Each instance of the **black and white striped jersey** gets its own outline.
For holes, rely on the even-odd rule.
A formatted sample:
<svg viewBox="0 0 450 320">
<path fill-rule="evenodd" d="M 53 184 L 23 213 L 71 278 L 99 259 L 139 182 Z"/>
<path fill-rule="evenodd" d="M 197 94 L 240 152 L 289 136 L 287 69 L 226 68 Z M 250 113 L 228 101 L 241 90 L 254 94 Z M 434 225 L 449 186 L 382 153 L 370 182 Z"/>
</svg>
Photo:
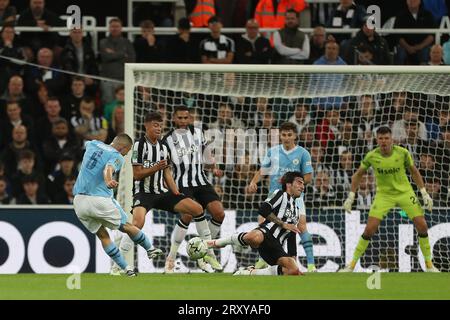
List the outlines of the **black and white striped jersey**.
<svg viewBox="0 0 450 320">
<path fill-rule="evenodd" d="M 189 126 L 188 129 L 175 129 L 170 131 L 163 139 L 163 141 L 169 148 L 172 164 L 174 179 L 178 187 L 192 187 L 208 185 L 209 182 L 203 168 L 203 152 L 206 145 L 202 130 L 193 126 Z"/>
<path fill-rule="evenodd" d="M 166 159 L 170 164 L 170 156 L 168 148 L 165 144 L 158 140 L 156 144 L 152 144 L 144 135 L 142 138 L 135 142 L 133 147 L 132 162 L 133 166 L 141 165 L 145 168 L 149 168 L 155 165 L 160 161 Z M 164 180 L 163 171 L 161 170 L 141 180 L 134 180 L 133 185 L 133 194 L 143 193 L 158 194 L 164 193 L 168 191 L 164 184 Z"/>
<path fill-rule="evenodd" d="M 300 215 L 300 211 L 296 203 L 296 199 L 280 189 L 278 189 L 271 194 L 265 201 L 267 203 L 271 206 L 273 213 L 281 220 L 286 223 L 297 225 Z M 287 230 L 276 224 L 266 219 L 261 225 L 261 226 L 265 228 L 283 245 L 284 242 L 288 237 L 291 231 Z"/>
</svg>

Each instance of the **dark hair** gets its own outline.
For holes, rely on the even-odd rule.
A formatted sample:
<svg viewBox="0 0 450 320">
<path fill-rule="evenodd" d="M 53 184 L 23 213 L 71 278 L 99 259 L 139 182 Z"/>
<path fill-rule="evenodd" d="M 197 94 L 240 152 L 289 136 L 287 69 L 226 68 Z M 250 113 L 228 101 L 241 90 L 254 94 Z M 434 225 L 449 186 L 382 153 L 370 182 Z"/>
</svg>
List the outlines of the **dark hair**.
<svg viewBox="0 0 450 320">
<path fill-rule="evenodd" d="M 285 15 L 289 14 L 290 13 L 294 13 L 298 19 L 299 17 L 299 12 L 292 8 L 291 8 L 287 10 L 286 9 Z"/>
<path fill-rule="evenodd" d="M 73 181 L 77 179 L 78 178 L 74 175 L 72 174 L 68 176 L 65 176 L 63 182 L 66 183 L 68 181 Z"/>
<path fill-rule="evenodd" d="M 19 105 L 17 106 L 21 107 L 19 102 L 15 100 L 8 100 L 6 104 L 6 108 L 10 105 Z"/>
<path fill-rule="evenodd" d="M 79 76 L 73 76 L 72 79 L 72 83 L 76 81 L 83 82 L 84 84 L 84 78 Z"/>
<path fill-rule="evenodd" d="M 376 132 L 377 135 L 388 134 L 392 134 L 392 133 L 391 129 L 387 126 L 382 126 L 378 128 Z"/>
<path fill-rule="evenodd" d="M 56 101 L 60 102 L 59 98 L 56 96 L 49 96 L 47 101 Z"/>
<path fill-rule="evenodd" d="M 63 124 L 67 125 L 68 127 L 68 123 L 66 119 L 61 117 L 59 118 L 58 118 L 52 122 L 52 128 L 58 125 Z"/>
<path fill-rule="evenodd" d="M 357 49 L 360 53 L 363 53 L 370 52 L 373 56 L 375 53 L 372 47 L 364 44 L 361 44 Z"/>
<path fill-rule="evenodd" d="M 119 91 L 124 90 L 124 85 L 118 85 L 120 86 L 116 87 L 115 92 L 116 95 Z"/>
<path fill-rule="evenodd" d="M 284 131 L 288 131 L 292 130 L 295 134 L 298 134 L 297 126 L 293 123 L 289 122 L 284 122 L 280 127 L 280 132 Z"/>
<path fill-rule="evenodd" d="M 145 122 L 152 122 L 150 121 L 162 122 L 163 120 L 163 119 L 160 113 L 156 112 L 150 112 L 146 114 L 145 118 Z"/>
<path fill-rule="evenodd" d="M 116 17 L 114 18 L 113 18 L 109 21 L 109 25 L 113 24 L 111 23 L 117 22 L 121 24 L 122 26 L 123 24 L 122 20 Z"/>
<path fill-rule="evenodd" d="M 27 149 L 20 152 L 19 157 L 19 161 L 25 159 L 33 159 L 34 161 L 35 157 L 35 153 L 32 151 Z"/>
<path fill-rule="evenodd" d="M 189 113 L 189 108 L 187 106 L 183 105 L 178 105 L 174 107 L 174 112 L 173 112 L 174 114 L 180 111 L 188 111 Z"/>
<path fill-rule="evenodd" d="M 221 23 L 221 21 L 220 17 L 216 16 L 213 16 L 209 18 L 208 21 L 208 25 L 214 23 Z"/>
<path fill-rule="evenodd" d="M 178 29 L 185 30 L 190 30 L 191 28 L 190 20 L 187 18 L 182 18 L 178 20 Z"/>
<path fill-rule="evenodd" d="M 303 175 L 300 172 L 296 171 L 291 171 L 293 172 L 288 172 L 284 174 L 281 178 L 282 190 L 285 191 L 286 191 L 286 185 L 289 183 L 293 183 L 295 179 L 299 177 L 303 179 Z"/>
<path fill-rule="evenodd" d="M 29 174 L 31 175 L 27 175 L 23 176 L 21 180 L 22 184 L 29 183 L 39 183 L 37 176 L 34 174 Z"/>
<path fill-rule="evenodd" d="M 80 105 L 82 101 L 83 102 L 89 104 L 93 103 L 95 106 L 95 102 L 93 98 L 89 97 L 83 97 L 80 102 Z"/>
<path fill-rule="evenodd" d="M 144 20 L 140 22 L 140 27 L 143 28 L 154 28 L 154 22 L 151 20 L 147 20 L 149 19 L 145 20 Z"/>
</svg>

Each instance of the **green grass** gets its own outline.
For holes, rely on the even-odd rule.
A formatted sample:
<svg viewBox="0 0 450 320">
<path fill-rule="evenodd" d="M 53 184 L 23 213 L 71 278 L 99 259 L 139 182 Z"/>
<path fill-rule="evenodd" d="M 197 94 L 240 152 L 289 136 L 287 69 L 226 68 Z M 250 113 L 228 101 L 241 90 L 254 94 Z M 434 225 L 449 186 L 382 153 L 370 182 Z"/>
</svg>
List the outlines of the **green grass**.
<svg viewBox="0 0 450 320">
<path fill-rule="evenodd" d="M 69 290 L 66 286 L 67 275 L 38 275 L 34 274 L 0 275 L 0 300 L 7 299 L 172 299 L 176 300 L 197 299 L 210 299 L 214 300 L 241 299 L 263 300 L 272 299 L 386 299 L 450 299 L 450 274 L 446 273 L 436 274 L 414 273 L 381 273 L 381 290 L 368 290 L 366 284 L 369 274 L 357 274 L 321 273 L 295 277 L 276 276 L 233 276 L 229 274 L 187 274 L 183 275 L 141 274 L 137 278 L 116 277 L 98 274 L 81 274 L 81 290 Z"/>
</svg>

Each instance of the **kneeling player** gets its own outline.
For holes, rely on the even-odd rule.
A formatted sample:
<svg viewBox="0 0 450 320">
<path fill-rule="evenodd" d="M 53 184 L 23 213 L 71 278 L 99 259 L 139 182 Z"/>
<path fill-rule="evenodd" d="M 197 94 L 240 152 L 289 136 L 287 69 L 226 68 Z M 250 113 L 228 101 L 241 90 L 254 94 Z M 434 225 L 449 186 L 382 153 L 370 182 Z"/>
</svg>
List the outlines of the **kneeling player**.
<svg viewBox="0 0 450 320">
<path fill-rule="evenodd" d="M 153 247 L 148 238 L 143 232 L 134 226 L 126 222 L 127 218 L 125 212 L 113 198 L 113 193 L 112 188 L 117 187 L 118 183 L 113 177 L 114 172 L 118 171 L 122 167 L 124 160 L 123 156 L 127 154 L 131 148 L 132 144 L 132 140 L 127 134 L 119 134 L 109 146 L 99 141 L 91 141 L 86 144 L 86 151 L 82 162 L 80 171 L 74 187 L 74 206 L 75 212 L 82 223 L 89 231 L 97 235 L 100 240 L 105 251 L 122 270 L 124 270 L 127 276 L 134 276 L 136 275 L 132 267 L 128 266 L 125 260 L 114 243 L 110 238 L 106 228 L 109 228 L 114 230 L 118 229 L 128 235 L 134 243 L 141 245 L 147 252 L 149 258 L 162 254 L 162 251 Z"/>
<path fill-rule="evenodd" d="M 170 212 L 175 212 L 188 215 L 193 216 L 199 236 L 205 240 L 211 239 L 210 231 L 201 205 L 179 192 L 173 178 L 169 164 L 170 159 L 168 147 L 163 143 L 159 139 L 161 132 L 163 119 L 159 113 L 152 112 L 146 115 L 145 122 L 146 135 L 134 144 L 132 157 L 134 184 L 133 187 L 133 224 L 140 229 L 143 228 L 147 212 L 152 209 L 157 209 Z M 127 237 L 123 237 L 120 246 L 120 250 L 124 253 L 128 252 L 132 247 L 133 243 Z"/>
<path fill-rule="evenodd" d="M 265 218 L 265 221 L 255 229 L 247 233 L 245 232 L 235 234 L 229 237 L 208 241 L 206 242 L 209 248 L 221 248 L 228 245 L 241 246 L 249 246 L 258 249 L 260 256 L 271 266 L 263 269 L 256 269 L 253 267 L 238 270 L 234 275 L 298 275 L 302 274 L 299 269 L 295 257 L 290 256 L 283 248 L 283 244 L 288 238 L 295 239 L 294 235 L 299 232 L 298 226 L 300 215 L 300 209 L 296 203 L 296 199 L 301 195 L 304 189 L 303 179 L 301 173 L 297 172 L 288 172 L 281 178 L 282 190 L 277 190 L 267 199 L 262 203 L 259 210 L 259 214 Z"/>
</svg>

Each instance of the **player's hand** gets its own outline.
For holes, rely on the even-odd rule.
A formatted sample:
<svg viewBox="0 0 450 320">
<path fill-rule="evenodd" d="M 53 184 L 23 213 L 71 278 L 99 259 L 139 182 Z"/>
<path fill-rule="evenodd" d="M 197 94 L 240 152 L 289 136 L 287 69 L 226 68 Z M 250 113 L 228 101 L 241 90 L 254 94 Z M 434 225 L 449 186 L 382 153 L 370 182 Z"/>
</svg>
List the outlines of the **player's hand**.
<svg viewBox="0 0 450 320">
<path fill-rule="evenodd" d="M 118 186 L 118 182 L 115 180 L 114 179 L 110 180 L 107 184 L 107 187 L 111 189 L 114 188 L 116 188 Z"/>
<path fill-rule="evenodd" d="M 248 187 L 248 193 L 251 194 L 256 193 L 257 191 L 257 185 L 255 183 L 251 182 Z"/>
<path fill-rule="evenodd" d="M 169 166 L 167 159 L 165 159 L 160 161 L 156 164 L 155 168 L 156 166 L 157 171 L 163 170 Z"/>
<path fill-rule="evenodd" d="M 287 230 L 289 230 L 296 233 L 300 233 L 300 231 L 297 226 L 293 224 L 283 223 L 283 226 L 282 227 Z"/>
<path fill-rule="evenodd" d="M 425 188 L 422 188 L 420 191 L 422 195 L 423 200 L 425 208 L 430 211 L 432 211 L 433 205 L 433 201 L 431 197 L 427 192 Z"/>
<path fill-rule="evenodd" d="M 347 198 L 344 202 L 343 206 L 345 210 L 347 213 L 351 213 L 352 205 L 355 199 L 355 194 L 354 192 L 350 192 Z"/>
</svg>

